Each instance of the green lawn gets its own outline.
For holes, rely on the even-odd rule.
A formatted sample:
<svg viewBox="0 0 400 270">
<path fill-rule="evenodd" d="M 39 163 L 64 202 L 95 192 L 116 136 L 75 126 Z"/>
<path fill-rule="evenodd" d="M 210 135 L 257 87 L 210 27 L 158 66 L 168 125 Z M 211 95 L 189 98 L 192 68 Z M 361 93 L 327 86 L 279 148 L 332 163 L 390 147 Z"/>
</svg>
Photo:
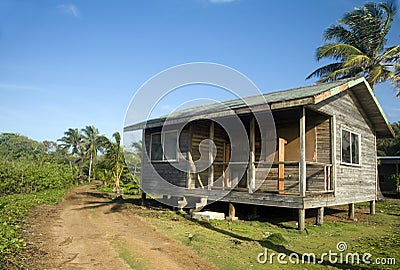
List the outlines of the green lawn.
<svg viewBox="0 0 400 270">
<path fill-rule="evenodd" d="M 400 201 L 377 202 L 377 214 L 373 216 L 367 216 L 367 220 L 355 222 L 325 222 L 323 226 L 314 226 L 309 222 L 306 227 L 308 231 L 302 233 L 296 230 L 296 225 L 294 221 L 275 222 L 245 221 L 232 222 L 224 221 L 194 221 L 186 219 L 180 214 L 164 208 L 148 209 L 133 207 L 132 210 L 144 217 L 161 231 L 190 247 L 199 255 L 211 261 L 222 269 L 282 269 L 282 264 L 278 264 L 278 252 L 286 255 L 280 255 L 281 260 L 288 262 L 284 267 L 290 269 L 299 269 L 299 265 L 291 264 L 288 255 L 294 262 L 299 255 L 300 261 L 303 253 L 315 253 L 317 261 L 321 261 L 321 255 L 326 252 L 338 252 L 337 256 L 333 255 L 331 262 L 336 258 L 340 259 L 341 253 L 345 262 L 347 253 L 357 252 L 360 256 L 360 263 L 364 253 L 371 253 L 372 257 L 367 259 L 374 263 L 376 258 L 395 258 L 397 265 L 387 265 L 345 264 L 331 263 L 326 254 L 322 260 L 321 264 L 307 264 L 307 259 L 301 268 L 312 269 L 400 269 Z M 257 261 L 258 254 L 265 252 L 266 248 L 268 257 L 266 264 L 262 264 Z M 358 213 L 367 212 L 369 206 L 365 204 L 357 204 L 356 218 Z M 338 242 L 346 242 L 347 250 L 340 253 L 337 249 Z M 272 265 L 269 261 L 271 253 L 275 253 Z M 266 257 L 260 256 L 261 261 Z"/>
</svg>

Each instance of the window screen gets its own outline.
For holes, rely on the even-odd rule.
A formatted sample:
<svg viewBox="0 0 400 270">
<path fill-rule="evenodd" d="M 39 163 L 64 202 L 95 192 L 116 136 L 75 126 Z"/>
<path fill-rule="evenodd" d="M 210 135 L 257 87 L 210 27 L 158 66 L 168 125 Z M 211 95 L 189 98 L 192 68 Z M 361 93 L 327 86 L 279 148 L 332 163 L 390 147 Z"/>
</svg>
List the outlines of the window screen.
<svg viewBox="0 0 400 270">
<path fill-rule="evenodd" d="M 167 160 L 169 161 L 177 159 L 177 131 L 170 131 L 162 133 L 155 133 L 151 135 L 151 161 L 162 161 Z"/>
<path fill-rule="evenodd" d="M 360 137 L 359 135 L 346 130 L 342 130 L 342 154 L 341 158 L 343 163 L 356 164 L 360 164 Z"/>
</svg>

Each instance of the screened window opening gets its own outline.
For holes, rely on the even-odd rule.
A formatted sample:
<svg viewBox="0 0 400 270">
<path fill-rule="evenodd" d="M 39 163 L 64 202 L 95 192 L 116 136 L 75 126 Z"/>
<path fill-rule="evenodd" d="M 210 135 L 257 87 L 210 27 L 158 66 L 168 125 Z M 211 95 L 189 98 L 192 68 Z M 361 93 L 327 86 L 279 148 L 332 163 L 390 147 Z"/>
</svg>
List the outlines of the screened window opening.
<svg viewBox="0 0 400 270">
<path fill-rule="evenodd" d="M 343 163 L 354 164 L 360 164 L 360 136 L 357 134 L 343 129 L 342 132 L 341 136 L 342 152 L 341 158 Z"/>
<path fill-rule="evenodd" d="M 155 133 L 151 135 L 151 161 L 173 161 L 177 160 L 177 131 L 169 131 L 167 132 L 159 133 Z"/>
</svg>

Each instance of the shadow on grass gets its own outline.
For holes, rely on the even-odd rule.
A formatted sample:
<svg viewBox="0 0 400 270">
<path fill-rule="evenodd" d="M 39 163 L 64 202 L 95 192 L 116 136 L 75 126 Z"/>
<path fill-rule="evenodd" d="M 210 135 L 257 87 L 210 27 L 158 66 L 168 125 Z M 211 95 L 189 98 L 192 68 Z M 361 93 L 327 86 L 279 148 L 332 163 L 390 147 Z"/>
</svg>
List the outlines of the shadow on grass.
<svg viewBox="0 0 400 270">
<path fill-rule="evenodd" d="M 239 244 L 242 242 L 256 242 L 260 244 L 260 246 L 269 250 L 269 255 L 271 251 L 278 253 L 282 253 L 288 256 L 298 256 L 300 263 L 303 255 L 288 248 L 284 244 L 273 242 L 267 239 L 259 240 L 237 234 L 231 231 L 219 228 L 206 221 L 194 220 L 190 221 L 214 232 L 226 235 L 233 238 L 235 244 Z M 292 209 L 286 209 L 282 212 L 282 208 L 265 207 L 257 220 L 262 221 L 266 221 L 281 228 L 286 229 L 294 230 L 294 227 L 291 227 L 284 224 L 285 222 L 292 221 L 297 219 L 297 211 L 293 211 Z M 89 205 L 78 208 L 75 210 L 95 209 L 111 205 L 111 208 L 106 211 L 105 214 L 120 212 L 125 209 L 125 204 L 141 206 L 142 202 L 140 198 L 118 198 L 120 199 L 105 201 L 90 201 L 85 203 Z M 370 269 L 367 265 L 334 264 L 326 260 L 321 263 L 321 265 L 333 267 L 339 269 Z M 146 199 L 146 207 L 150 209 L 157 210 L 172 209 L 153 199 Z M 109 199 L 109 195 L 93 192 L 88 192 L 85 194 L 96 198 Z M 326 209 L 327 210 L 326 214 L 337 214 L 346 210 Z M 210 208 L 217 209 L 223 207 L 226 209 L 226 204 L 217 203 Z M 308 211 L 307 216 L 311 217 L 315 214 L 311 211 Z M 316 257 L 316 262 L 320 262 L 320 258 Z M 304 265 L 308 265 L 306 257 Z M 285 261 L 289 261 L 287 257 Z"/>
<path fill-rule="evenodd" d="M 282 253 L 289 257 L 290 256 L 295 259 L 297 255 L 301 263 L 302 258 L 303 254 L 296 252 L 293 250 L 288 249 L 285 245 L 281 244 L 274 243 L 268 239 L 262 240 L 253 239 L 245 236 L 239 235 L 229 231 L 216 227 L 210 223 L 206 221 L 196 220 L 191 221 L 205 228 L 228 236 L 241 241 L 252 242 L 257 242 L 264 248 L 269 250 L 268 254 L 272 254 L 271 250 L 277 253 Z M 339 264 L 335 264 L 325 260 L 320 263 L 321 258 L 317 257 L 316 258 L 315 262 L 318 262 L 318 265 L 331 266 L 340 269 L 371 269 L 366 265 L 361 265 Z M 304 265 L 309 265 L 307 256 L 306 258 L 305 256 L 304 261 Z M 288 262 L 288 257 L 284 260 Z M 310 259 L 311 263 L 313 260 L 311 257 Z M 274 260 L 276 262 L 276 256 Z M 266 259 L 269 261 L 269 258 Z"/>
</svg>

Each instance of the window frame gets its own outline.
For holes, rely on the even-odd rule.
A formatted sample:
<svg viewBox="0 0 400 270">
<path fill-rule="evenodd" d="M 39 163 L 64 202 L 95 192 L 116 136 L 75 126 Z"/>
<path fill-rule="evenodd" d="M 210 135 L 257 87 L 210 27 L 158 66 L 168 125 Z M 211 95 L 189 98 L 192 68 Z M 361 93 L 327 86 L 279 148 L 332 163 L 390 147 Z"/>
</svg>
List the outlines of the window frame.
<svg viewBox="0 0 400 270">
<path fill-rule="evenodd" d="M 159 132 L 155 132 L 150 134 L 150 161 L 155 163 L 172 162 L 177 162 L 178 160 L 178 153 L 179 143 L 178 130 L 169 130 L 171 131 Z M 175 133 L 176 140 L 175 159 L 167 159 L 165 155 L 163 150 L 164 150 L 162 146 L 165 139 L 165 135 L 171 133 Z M 153 153 L 152 149 L 153 145 L 153 136 L 155 136 L 156 135 L 160 135 L 160 141 L 162 152 L 162 159 L 153 160 L 152 153 Z"/>
<path fill-rule="evenodd" d="M 361 134 L 357 132 L 355 132 L 350 129 L 345 127 L 341 127 L 340 132 L 340 156 L 341 164 L 351 166 L 357 167 L 361 167 L 361 152 L 362 154 L 361 147 Z M 350 146 L 350 162 L 343 161 L 343 131 L 349 132 L 350 136 L 350 142 L 349 140 Z M 352 162 L 353 154 L 352 156 L 353 151 L 352 142 L 352 134 L 358 136 L 358 163 L 354 163 Z"/>
</svg>

